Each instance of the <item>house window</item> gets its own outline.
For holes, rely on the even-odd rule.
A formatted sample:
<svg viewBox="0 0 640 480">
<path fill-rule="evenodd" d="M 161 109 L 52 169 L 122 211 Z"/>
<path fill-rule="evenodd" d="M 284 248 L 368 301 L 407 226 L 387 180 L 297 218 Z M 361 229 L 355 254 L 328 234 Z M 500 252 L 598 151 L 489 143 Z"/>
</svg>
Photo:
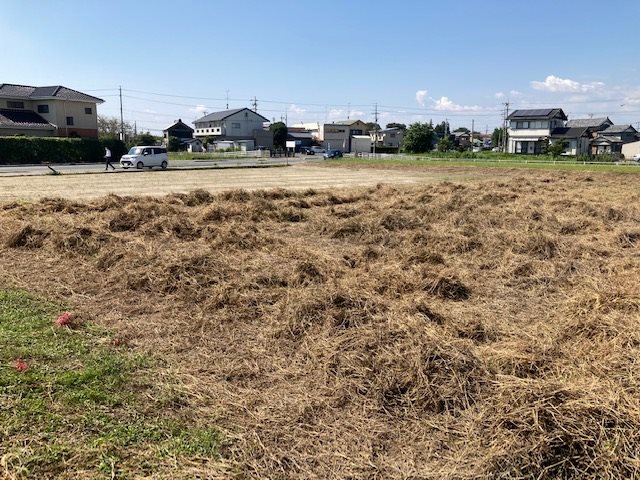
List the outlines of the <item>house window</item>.
<svg viewBox="0 0 640 480">
<path fill-rule="evenodd" d="M 7 101 L 7 106 L 8 108 L 17 109 L 24 109 L 24 102 L 12 101 Z"/>
<path fill-rule="evenodd" d="M 85 110 L 85 114 L 91 115 L 92 113 L 92 108 L 90 107 L 85 107 L 84 112 Z"/>
<path fill-rule="evenodd" d="M 74 125 L 74 118 L 71 116 L 67 116 L 66 119 L 66 125 L 70 126 Z"/>
<path fill-rule="evenodd" d="M 44 104 L 42 105 L 38 105 L 37 108 L 37 112 L 40 113 L 49 113 L 49 105 Z"/>
<path fill-rule="evenodd" d="M 238 129 L 241 128 L 241 124 L 236 122 L 233 122 L 232 124 L 232 128 L 234 129 Z"/>
</svg>

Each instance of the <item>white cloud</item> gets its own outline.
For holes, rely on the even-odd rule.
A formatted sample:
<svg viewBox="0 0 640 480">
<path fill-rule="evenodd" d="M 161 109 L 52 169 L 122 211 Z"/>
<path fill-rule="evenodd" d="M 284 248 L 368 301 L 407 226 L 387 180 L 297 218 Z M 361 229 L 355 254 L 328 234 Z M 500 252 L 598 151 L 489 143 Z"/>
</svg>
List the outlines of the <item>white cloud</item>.
<svg viewBox="0 0 640 480">
<path fill-rule="evenodd" d="M 523 93 L 517 90 L 510 90 L 510 92 L 509 92 L 511 97 L 519 97 L 523 95 Z"/>
<path fill-rule="evenodd" d="M 531 86 L 534 90 L 553 92 L 591 92 L 600 89 L 606 85 L 601 82 L 580 83 L 574 80 L 557 77 L 553 75 L 548 75 L 544 81 L 532 81 Z"/>
<path fill-rule="evenodd" d="M 206 112 L 207 110 L 206 106 L 204 105 L 197 105 L 194 107 L 189 109 L 190 112 L 194 112 L 198 114 L 202 114 Z"/>
<path fill-rule="evenodd" d="M 306 109 L 296 106 L 298 105 L 292 104 L 291 104 L 288 109 L 288 113 L 289 112 L 293 114 L 301 115 L 305 113 L 306 111 Z"/>
<path fill-rule="evenodd" d="M 498 92 L 494 94 L 494 97 L 497 99 L 501 99 L 505 97 L 505 94 L 502 92 Z"/>
<path fill-rule="evenodd" d="M 482 107 L 476 105 L 472 106 L 465 106 L 457 104 L 445 96 L 444 96 L 437 100 L 435 100 L 434 106 L 435 110 L 444 111 L 477 111 L 482 110 Z"/>
<path fill-rule="evenodd" d="M 421 106 L 425 107 L 425 99 L 427 98 L 428 92 L 427 90 L 418 90 L 415 95 L 417 103 Z"/>
</svg>

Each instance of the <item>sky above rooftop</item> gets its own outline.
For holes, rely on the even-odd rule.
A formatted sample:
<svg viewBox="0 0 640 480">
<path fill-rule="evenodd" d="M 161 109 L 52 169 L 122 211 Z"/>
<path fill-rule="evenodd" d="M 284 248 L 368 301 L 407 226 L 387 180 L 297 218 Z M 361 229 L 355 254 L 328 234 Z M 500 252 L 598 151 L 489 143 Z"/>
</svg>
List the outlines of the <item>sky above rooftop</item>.
<svg viewBox="0 0 640 480">
<path fill-rule="evenodd" d="M 257 98 L 258 112 L 270 119 L 298 122 L 320 122 L 359 118 L 373 122 L 376 103 L 380 123 L 449 120 L 452 126 L 491 130 L 500 125 L 506 101 L 510 109 L 562 107 L 570 118 L 608 116 L 616 123 L 640 123 L 640 1 L 614 0 L 605 5 L 600 1 L 445 1 L 405 0 L 396 1 L 304 0 L 186 1 L 94 1 L 3 0 L 0 27 L 3 40 L 0 82 L 40 86 L 61 84 L 105 99 L 98 109 L 100 115 L 120 116 L 119 90 L 122 86 L 124 118 L 155 134 L 179 117 L 188 124 L 205 113 L 230 108 L 251 107 L 253 97 Z"/>
</svg>

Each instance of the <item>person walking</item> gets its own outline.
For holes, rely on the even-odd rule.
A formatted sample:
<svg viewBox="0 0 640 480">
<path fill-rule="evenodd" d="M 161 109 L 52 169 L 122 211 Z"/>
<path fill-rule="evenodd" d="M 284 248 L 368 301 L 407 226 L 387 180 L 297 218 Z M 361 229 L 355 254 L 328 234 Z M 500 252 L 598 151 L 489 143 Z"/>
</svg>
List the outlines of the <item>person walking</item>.
<svg viewBox="0 0 640 480">
<path fill-rule="evenodd" d="M 108 170 L 109 165 L 114 171 L 115 169 L 116 168 L 112 165 L 111 160 L 111 152 L 109 148 L 107 147 L 105 147 L 105 153 L 104 157 L 105 161 L 105 171 L 109 171 Z"/>
</svg>

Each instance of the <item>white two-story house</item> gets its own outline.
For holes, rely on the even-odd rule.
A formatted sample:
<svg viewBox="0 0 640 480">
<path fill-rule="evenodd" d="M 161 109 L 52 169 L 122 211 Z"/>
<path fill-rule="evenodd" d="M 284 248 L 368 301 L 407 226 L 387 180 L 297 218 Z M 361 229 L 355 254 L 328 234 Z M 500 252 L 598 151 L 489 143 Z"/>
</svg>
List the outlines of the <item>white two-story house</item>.
<svg viewBox="0 0 640 480">
<path fill-rule="evenodd" d="M 543 153 L 554 129 L 564 127 L 567 117 L 562 109 L 535 109 L 533 110 L 515 110 L 507 119 L 509 123 L 508 134 L 508 152 L 522 154 L 539 154 Z"/>
<path fill-rule="evenodd" d="M 194 133 L 196 138 L 204 139 L 211 136 L 217 140 L 233 140 L 250 139 L 255 138 L 255 131 L 264 131 L 263 124 L 270 121 L 261 115 L 247 108 L 241 108 L 211 113 L 194 121 L 195 127 Z"/>
</svg>

